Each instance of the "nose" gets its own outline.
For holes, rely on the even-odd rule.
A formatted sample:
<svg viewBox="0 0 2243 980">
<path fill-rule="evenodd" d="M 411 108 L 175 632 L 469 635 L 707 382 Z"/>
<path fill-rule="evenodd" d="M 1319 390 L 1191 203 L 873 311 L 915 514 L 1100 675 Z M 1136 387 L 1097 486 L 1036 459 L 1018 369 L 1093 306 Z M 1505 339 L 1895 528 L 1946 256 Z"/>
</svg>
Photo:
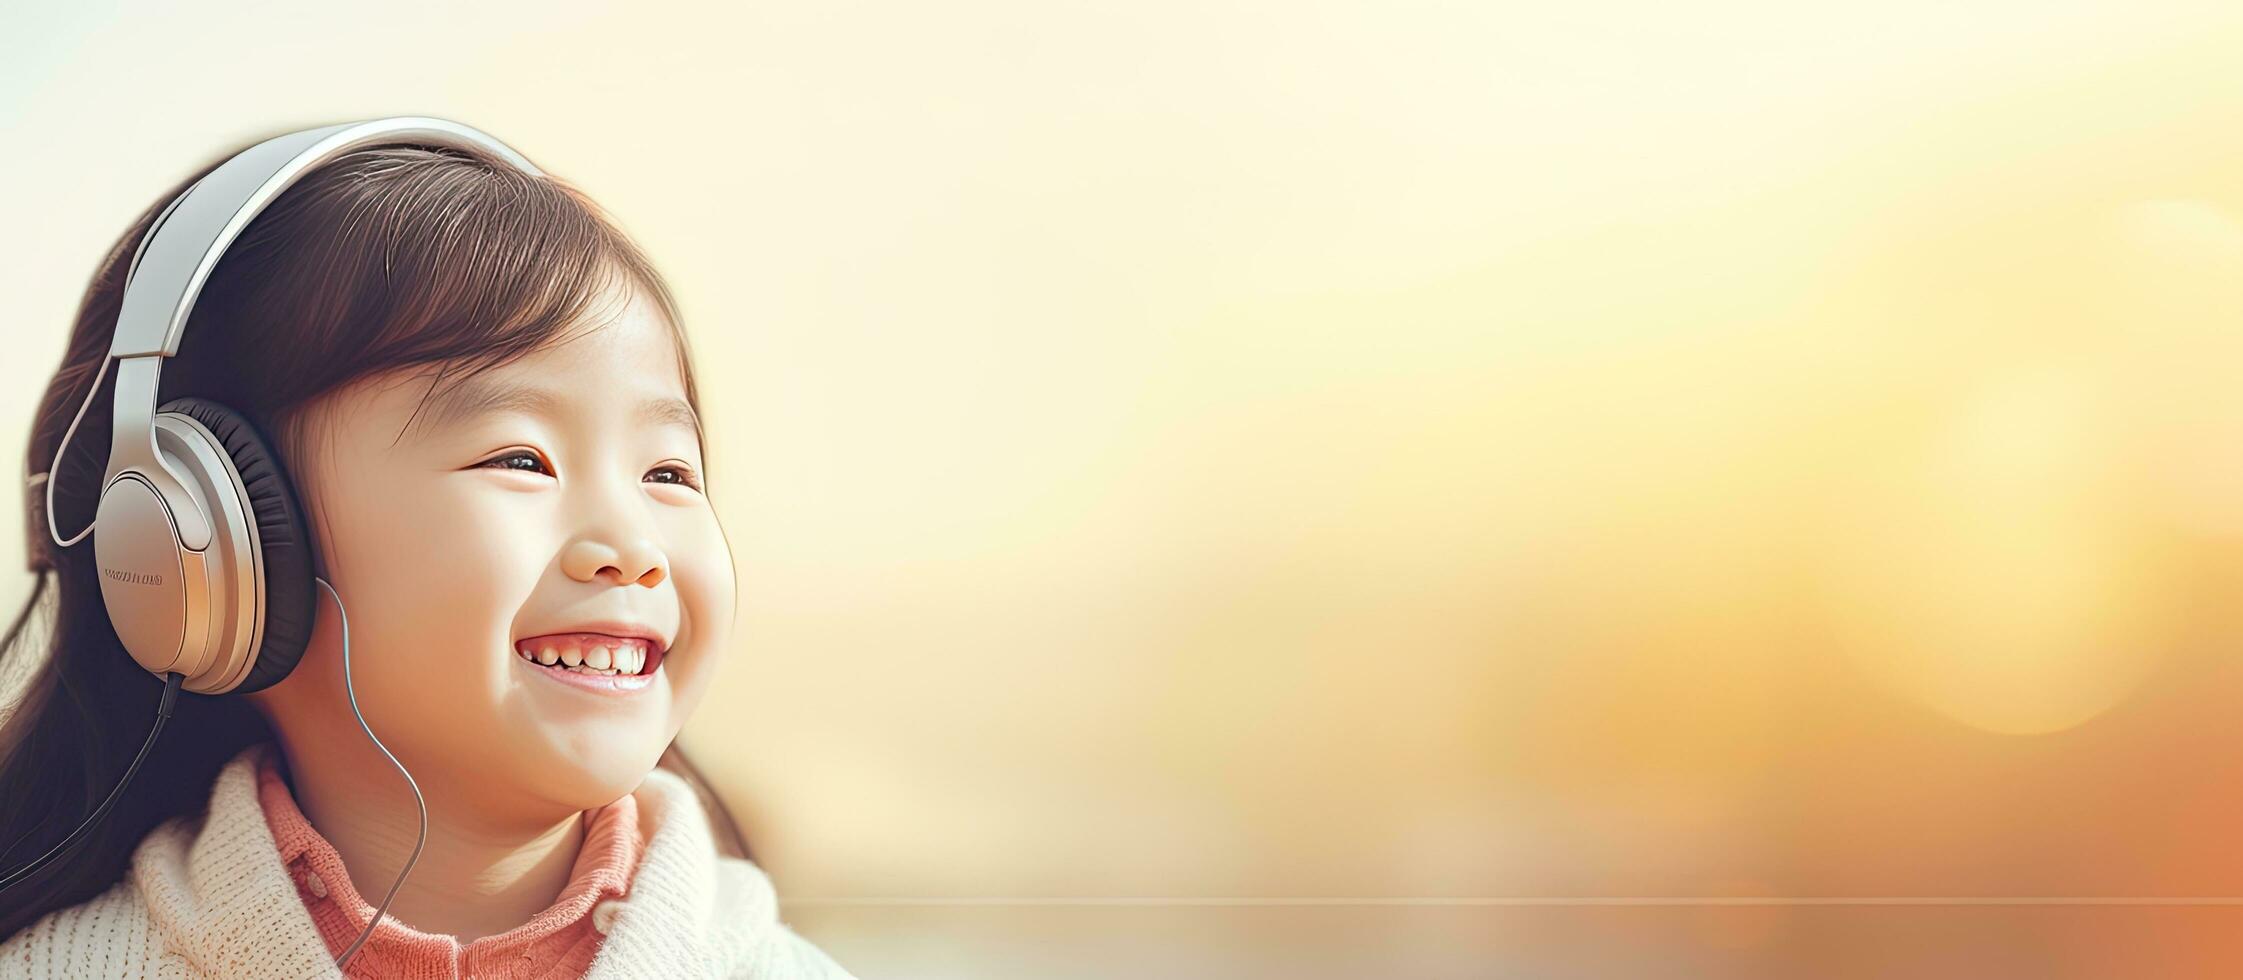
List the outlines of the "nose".
<svg viewBox="0 0 2243 980">
<path fill-rule="evenodd" d="M 666 580 L 668 573 L 666 554 L 651 541 L 642 537 L 630 537 L 609 541 L 586 537 L 575 540 L 564 550 L 561 561 L 564 572 L 576 580 L 589 582 L 604 581 L 617 585 L 636 584 L 651 588 Z"/>
</svg>

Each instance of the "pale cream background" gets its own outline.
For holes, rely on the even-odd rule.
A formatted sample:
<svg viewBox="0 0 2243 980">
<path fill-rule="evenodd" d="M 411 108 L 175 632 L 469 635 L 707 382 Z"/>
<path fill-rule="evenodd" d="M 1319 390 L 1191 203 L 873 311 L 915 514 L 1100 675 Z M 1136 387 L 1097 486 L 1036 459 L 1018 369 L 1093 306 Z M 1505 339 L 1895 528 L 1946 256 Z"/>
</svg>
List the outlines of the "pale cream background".
<svg viewBox="0 0 2243 980">
<path fill-rule="evenodd" d="M 602 200 L 673 278 L 699 351 L 717 498 L 742 568 L 741 649 L 687 734 L 737 805 L 799 928 L 866 977 L 1900 975 L 2213 970 L 2236 963 L 2234 909 L 1502 906 L 1488 897 L 2229 896 L 2243 894 L 2243 852 L 2226 843 L 2243 810 L 2238 536 L 2243 522 L 2243 10 L 2228 4 L 1357 3 L 118 4 L 0 2 L 2 449 L 12 458 L 99 252 L 160 189 L 222 148 L 280 128 L 419 111 L 483 126 Z"/>
</svg>

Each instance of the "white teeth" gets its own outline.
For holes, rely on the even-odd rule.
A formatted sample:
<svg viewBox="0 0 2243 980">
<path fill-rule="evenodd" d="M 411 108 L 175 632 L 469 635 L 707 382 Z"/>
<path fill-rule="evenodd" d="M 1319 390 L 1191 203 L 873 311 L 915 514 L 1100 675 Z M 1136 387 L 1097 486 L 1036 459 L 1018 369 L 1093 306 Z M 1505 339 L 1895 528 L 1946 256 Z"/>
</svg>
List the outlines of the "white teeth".
<svg viewBox="0 0 2243 980">
<path fill-rule="evenodd" d="M 565 647 L 546 644 L 534 650 L 517 646 L 517 655 L 534 663 L 579 672 L 606 675 L 633 675 L 641 673 L 650 659 L 650 648 L 637 641 L 626 641 L 610 645 L 594 645 L 583 647 Z"/>
</svg>

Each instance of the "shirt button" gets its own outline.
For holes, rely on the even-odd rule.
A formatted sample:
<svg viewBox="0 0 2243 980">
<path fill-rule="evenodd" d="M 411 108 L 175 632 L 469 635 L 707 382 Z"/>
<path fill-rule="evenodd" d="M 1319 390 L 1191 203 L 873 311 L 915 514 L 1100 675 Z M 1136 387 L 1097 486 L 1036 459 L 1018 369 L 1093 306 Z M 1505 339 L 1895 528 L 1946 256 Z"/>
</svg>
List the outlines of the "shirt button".
<svg viewBox="0 0 2243 980">
<path fill-rule="evenodd" d="M 325 898 L 328 893 L 327 889 L 322 879 L 316 873 L 307 871 L 304 875 L 303 883 L 305 888 L 318 898 Z"/>
<path fill-rule="evenodd" d="M 605 899 L 596 904 L 591 914 L 592 927 L 604 936 L 610 933 L 616 917 L 622 909 L 622 902 L 616 899 Z"/>
</svg>

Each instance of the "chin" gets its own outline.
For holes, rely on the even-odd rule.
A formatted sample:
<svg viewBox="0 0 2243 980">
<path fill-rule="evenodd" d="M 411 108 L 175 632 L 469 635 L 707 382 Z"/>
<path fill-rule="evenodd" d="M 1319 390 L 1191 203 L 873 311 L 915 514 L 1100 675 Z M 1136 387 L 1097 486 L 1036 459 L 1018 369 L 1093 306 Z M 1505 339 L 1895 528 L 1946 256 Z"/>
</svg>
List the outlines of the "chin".
<svg viewBox="0 0 2243 980">
<path fill-rule="evenodd" d="M 603 806 L 631 793 L 658 764 L 662 752 L 659 746 L 650 751 L 627 751 L 610 746 L 594 753 L 552 756 L 536 770 L 547 776 L 540 780 L 540 795 L 566 803 L 578 811 Z"/>
</svg>

